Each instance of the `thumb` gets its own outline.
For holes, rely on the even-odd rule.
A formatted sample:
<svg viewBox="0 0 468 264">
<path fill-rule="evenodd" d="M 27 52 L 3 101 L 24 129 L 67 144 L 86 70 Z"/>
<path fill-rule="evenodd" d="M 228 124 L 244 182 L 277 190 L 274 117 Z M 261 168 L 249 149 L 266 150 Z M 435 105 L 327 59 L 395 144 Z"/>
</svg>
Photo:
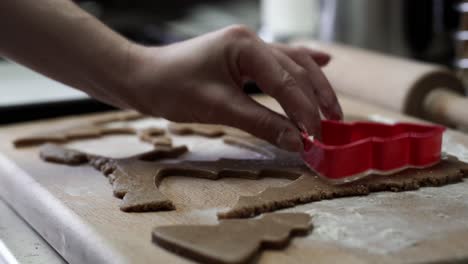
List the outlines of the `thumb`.
<svg viewBox="0 0 468 264">
<path fill-rule="evenodd" d="M 261 105 L 245 94 L 243 94 L 231 100 L 231 103 L 226 105 L 224 114 L 219 116 L 224 116 L 223 120 L 219 120 L 220 123 L 241 129 L 253 135 L 263 139 L 281 148 L 289 151 L 298 152 L 302 151 L 303 147 L 301 137 L 301 133 L 289 119 Z"/>
</svg>

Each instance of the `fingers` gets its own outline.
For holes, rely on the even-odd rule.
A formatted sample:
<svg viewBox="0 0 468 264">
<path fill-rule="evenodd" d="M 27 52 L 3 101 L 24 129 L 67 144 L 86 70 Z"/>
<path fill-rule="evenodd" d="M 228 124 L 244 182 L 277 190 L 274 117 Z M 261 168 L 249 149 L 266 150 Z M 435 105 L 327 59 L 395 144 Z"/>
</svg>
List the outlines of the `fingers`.
<svg viewBox="0 0 468 264">
<path fill-rule="evenodd" d="M 321 138 L 321 129 L 320 127 L 321 121 L 319 109 L 319 105 L 318 101 L 316 97 L 311 88 L 314 84 L 306 71 L 287 56 L 283 53 L 277 50 L 273 50 L 273 54 L 281 66 L 288 72 L 289 72 L 298 83 L 301 90 L 304 96 L 309 100 L 309 104 L 312 109 L 309 110 L 309 116 L 307 117 L 313 127 L 306 127 L 306 132 L 310 133 L 313 132 L 313 135 L 318 138 Z"/>
<path fill-rule="evenodd" d="M 303 150 L 300 132 L 292 122 L 287 118 L 263 106 L 256 102 L 248 96 L 244 94 L 239 95 L 231 98 L 230 103 L 223 106 L 223 108 L 219 110 L 223 119 L 216 122 L 238 128 L 265 140 L 281 148 L 289 151 L 298 152 Z"/>
<path fill-rule="evenodd" d="M 331 60 L 331 56 L 327 53 L 320 51 L 319 51 L 305 47 L 296 47 L 280 43 L 271 43 L 270 46 L 276 49 L 281 51 L 287 55 L 292 58 L 296 57 L 296 53 L 301 53 L 297 55 L 306 57 L 310 57 L 316 64 L 322 67 L 327 65 L 330 61 Z"/>
<path fill-rule="evenodd" d="M 323 73 L 319 67 L 311 60 L 307 58 L 297 58 L 297 63 L 303 67 L 309 73 L 309 77 L 314 85 L 308 91 L 309 95 L 313 93 L 317 95 L 320 107 L 324 116 L 328 119 L 341 120 L 343 117 L 343 113 L 340 105 L 336 95 L 328 80 Z"/>
<path fill-rule="evenodd" d="M 320 131 L 320 124 L 316 118 L 317 112 L 316 106 L 304 94 L 299 82 L 293 77 L 291 73 L 284 69 L 273 54 L 269 46 L 258 39 L 251 37 L 243 41 L 243 45 L 238 45 L 235 60 L 237 63 L 238 70 L 241 76 L 249 76 L 256 82 L 261 90 L 275 98 L 280 104 L 290 119 L 298 126 L 300 125 L 305 126 L 308 132 L 317 135 Z"/>
<path fill-rule="evenodd" d="M 316 97 L 324 116 L 328 119 L 342 120 L 343 115 L 342 110 L 335 93 L 328 80 L 323 73 L 318 65 L 314 61 L 311 54 L 317 52 L 304 47 L 293 47 L 281 44 L 276 44 L 274 47 L 289 56 L 295 63 L 299 65 L 307 71 L 311 86 L 304 90 L 305 94 L 310 97 Z"/>
</svg>

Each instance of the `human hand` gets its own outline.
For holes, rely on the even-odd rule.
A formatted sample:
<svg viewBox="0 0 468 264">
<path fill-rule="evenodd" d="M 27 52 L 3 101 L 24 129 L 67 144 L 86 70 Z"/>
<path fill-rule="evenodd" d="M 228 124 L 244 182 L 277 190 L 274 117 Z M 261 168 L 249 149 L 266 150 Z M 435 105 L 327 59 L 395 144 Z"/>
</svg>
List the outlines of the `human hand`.
<svg viewBox="0 0 468 264">
<path fill-rule="evenodd" d="M 294 47 L 278 44 L 267 44 L 257 37 L 255 33 L 242 26 L 232 26 L 190 40 L 163 47 L 151 47 L 133 46 L 129 58 L 129 74 L 126 79 L 126 85 L 114 94 L 119 100 L 143 113 L 163 117 L 176 122 L 192 122 L 221 124 L 239 128 L 289 151 L 302 151 L 302 145 L 299 127 L 313 135 L 320 137 L 320 111 L 328 119 L 342 119 L 342 112 L 335 93 L 319 67 L 327 64 L 330 58 L 326 54 L 302 47 Z M 262 106 L 243 92 L 243 84 L 249 80 L 255 81 L 261 90 L 275 98 L 280 104 L 289 118 L 276 113 Z"/>
</svg>

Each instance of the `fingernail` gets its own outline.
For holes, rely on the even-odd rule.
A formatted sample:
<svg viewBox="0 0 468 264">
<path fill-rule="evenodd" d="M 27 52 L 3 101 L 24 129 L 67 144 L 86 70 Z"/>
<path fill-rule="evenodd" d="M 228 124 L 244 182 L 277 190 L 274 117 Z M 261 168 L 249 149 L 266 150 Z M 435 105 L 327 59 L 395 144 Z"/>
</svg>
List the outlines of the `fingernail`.
<svg viewBox="0 0 468 264">
<path fill-rule="evenodd" d="M 321 57 L 319 62 L 317 63 L 321 66 L 325 66 L 330 62 L 331 58 L 332 57 L 325 56 L 323 57 Z"/>
<path fill-rule="evenodd" d="M 277 144 L 279 147 L 288 151 L 294 152 L 298 152 L 302 151 L 303 147 L 303 146 L 300 135 L 294 131 L 293 131 L 286 129 L 278 136 Z"/>
</svg>

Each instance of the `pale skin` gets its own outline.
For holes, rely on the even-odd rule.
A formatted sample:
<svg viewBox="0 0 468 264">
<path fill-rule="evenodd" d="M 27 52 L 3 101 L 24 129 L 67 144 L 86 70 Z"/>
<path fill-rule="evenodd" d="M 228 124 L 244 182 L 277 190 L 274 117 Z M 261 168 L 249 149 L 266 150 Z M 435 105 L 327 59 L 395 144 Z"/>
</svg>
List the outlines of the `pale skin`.
<svg viewBox="0 0 468 264">
<path fill-rule="evenodd" d="M 342 119 L 342 111 L 334 91 L 319 67 L 328 64 L 330 58 L 327 54 L 302 47 L 294 47 L 278 44 L 268 44 L 259 39 L 253 31 L 243 26 L 232 26 L 182 42 L 162 47 L 146 47 L 128 41 L 68 0 L 41 0 L 40 4 L 35 0 L 0 1 L 0 55 L 27 66 L 49 77 L 81 90 L 98 99 L 117 107 L 135 109 L 143 113 L 166 118 L 173 121 L 224 124 L 242 129 L 289 151 L 302 151 L 302 145 L 300 136 L 301 130 L 320 137 L 320 112 L 328 119 Z M 276 99 L 286 112 L 287 118 L 260 105 L 242 91 L 245 80 L 255 81 L 262 91 Z"/>
</svg>

